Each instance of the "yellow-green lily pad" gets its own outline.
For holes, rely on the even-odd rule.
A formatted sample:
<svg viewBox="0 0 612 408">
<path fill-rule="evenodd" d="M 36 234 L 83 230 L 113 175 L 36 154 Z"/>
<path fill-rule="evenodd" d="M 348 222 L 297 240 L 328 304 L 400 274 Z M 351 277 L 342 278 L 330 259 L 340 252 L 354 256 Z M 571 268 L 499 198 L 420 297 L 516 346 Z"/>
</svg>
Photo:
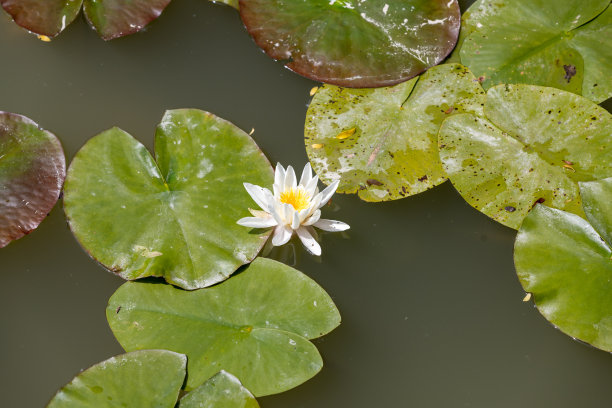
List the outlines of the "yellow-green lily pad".
<svg viewBox="0 0 612 408">
<path fill-rule="evenodd" d="M 440 162 L 437 143 L 437 134 L 442 121 L 447 117 L 466 112 L 481 115 L 485 97 L 482 87 L 467 68 L 458 64 L 447 64 L 434 67 L 419 77 L 404 83 L 390 87 L 374 89 L 351 89 L 325 85 L 317 91 L 308 109 L 305 126 L 305 144 L 311 165 L 322 181 L 327 184 L 339 179 L 338 193 L 357 193 L 364 201 L 384 201 L 398 199 L 422 192 L 444 182 L 447 178 Z"/>
<path fill-rule="evenodd" d="M 552 88 L 527 85 L 500 85 L 490 89 L 487 94 L 484 117 L 471 114 L 456 115 L 445 120 L 439 132 L 440 156 L 445 170 L 454 186 L 470 205 L 502 224 L 517 229 L 528 212 L 538 203 L 584 216 L 577 182 L 597 180 L 612 176 L 612 116 L 606 110 L 581 96 Z"/>
</svg>

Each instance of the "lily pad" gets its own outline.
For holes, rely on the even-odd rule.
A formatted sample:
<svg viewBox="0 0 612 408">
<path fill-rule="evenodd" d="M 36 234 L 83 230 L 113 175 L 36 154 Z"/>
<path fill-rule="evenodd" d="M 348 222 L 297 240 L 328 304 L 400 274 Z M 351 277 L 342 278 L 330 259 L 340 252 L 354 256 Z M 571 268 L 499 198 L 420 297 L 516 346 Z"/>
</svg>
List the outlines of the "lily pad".
<svg viewBox="0 0 612 408">
<path fill-rule="evenodd" d="M 464 39 L 461 46 L 460 57 L 462 63 L 467 66 L 478 76 L 482 76 L 485 89 L 501 83 L 522 83 L 554 87 L 580 94 L 598 103 L 612 97 L 612 82 L 609 74 L 612 70 L 612 11 L 609 0 L 570 0 L 566 1 L 544 0 L 535 2 L 531 0 L 480 0 L 473 4 L 464 15 L 460 42 Z"/>
<path fill-rule="evenodd" d="M 108 40 L 134 33 L 142 30 L 145 26 L 158 17 L 170 2 L 170 0 L 132 0 L 128 1 L 120 0 L 0 0 L 2 7 L 10 14 L 17 24 L 37 34 L 54 37 L 64 30 L 76 17 L 83 5 L 85 15 L 89 23 L 99 34 L 103 39 Z"/>
<path fill-rule="evenodd" d="M 13 113 L 0 112 L 0 248 L 7 245 L 12 241 L 18 239 L 34 230 L 47 216 L 58 200 L 65 176 L 65 157 L 59 140 L 51 133 L 42 129 L 30 119 Z"/>
<path fill-rule="evenodd" d="M 460 12 L 457 0 L 312 0 L 306 1 L 284 0 L 240 0 L 239 8 L 243 22 L 257 44 L 272 58 L 286 62 L 286 66 L 297 73 L 315 80 L 347 87 L 377 87 L 393 85 L 407 80 L 442 61 L 454 48 L 460 29 Z"/>
<path fill-rule="evenodd" d="M 260 396 L 282 392 L 297 386 L 315 375 L 322 368 L 322 360 L 315 346 L 307 340 L 324 335 L 339 325 L 341 316 L 327 293 L 311 279 L 294 269 L 272 260 L 258 258 L 241 273 L 214 287 L 190 292 L 162 284 L 131 282 L 125 284 L 111 297 L 107 310 L 107 319 L 116 338 L 126 351 L 151 348 L 162 348 L 187 354 L 189 374 L 185 388 L 192 389 L 222 369 L 235 374 L 254 395 Z"/>
<path fill-rule="evenodd" d="M 259 408 L 259 405 L 252 394 L 241 383 L 238 379 L 231 374 L 224 371 L 221 371 L 203 384 L 183 397 L 180 401 L 178 407 L 181 408 Z"/>
<path fill-rule="evenodd" d="M 592 224 L 577 215 L 538 205 L 525 220 L 517 236 L 514 256 L 518 276 L 525 290 L 532 293 L 535 304 L 544 317 L 566 334 L 609 352 L 612 351 L 612 242 L 609 235 L 612 228 L 612 213 L 610 205 L 612 201 L 612 178 L 607 180 L 580 183 L 586 211 Z"/>
<path fill-rule="evenodd" d="M 124 279 L 136 279 L 149 276 L 162 276 L 169 282 L 187 289 L 194 289 L 212 285 L 226 279 L 240 266 L 253 260 L 269 236 L 269 231 L 251 231 L 236 224 L 253 201 L 243 187 L 243 181 L 270 187 L 274 180 L 272 167 L 252 139 L 234 125 L 207 112 L 193 109 L 167 111 L 157 129 L 155 141 L 156 162 L 142 144 L 120 129 L 113 128 L 91 139 L 76 155 L 69 169 L 65 187 L 65 212 L 74 235 L 91 256 Z"/>
<path fill-rule="evenodd" d="M 578 95 L 552 88 L 527 85 L 502 85 L 489 89 L 485 105 L 485 117 L 468 114 L 456 115 L 445 120 L 439 132 L 440 156 L 445 170 L 454 186 L 470 205 L 502 224 L 517 230 L 526 214 L 538 203 L 584 216 L 577 182 L 597 180 L 612 176 L 612 156 L 609 151 L 612 144 L 612 116 L 605 109 Z"/>
<path fill-rule="evenodd" d="M 484 91 L 476 79 L 467 68 L 458 64 L 447 64 L 434 67 L 418 78 L 392 87 L 373 89 L 350 89 L 327 85 L 320 88 L 314 96 L 307 113 L 305 128 L 306 149 L 312 166 L 322 181 L 327 184 L 339 179 L 338 193 L 357 193 L 364 201 L 384 201 L 397 199 L 419 193 L 444 182 L 447 178 L 440 162 L 437 141 L 437 133 L 444 119 L 455 114 L 468 112 L 481 115 L 485 97 Z"/>
<path fill-rule="evenodd" d="M 165 350 L 144 350 L 117 356 L 95 365 L 81 373 L 59 391 L 49 403 L 48 408 L 70 408 L 79 407 L 83 408 L 128 407 L 174 408 L 185 377 L 186 356 Z"/>
</svg>

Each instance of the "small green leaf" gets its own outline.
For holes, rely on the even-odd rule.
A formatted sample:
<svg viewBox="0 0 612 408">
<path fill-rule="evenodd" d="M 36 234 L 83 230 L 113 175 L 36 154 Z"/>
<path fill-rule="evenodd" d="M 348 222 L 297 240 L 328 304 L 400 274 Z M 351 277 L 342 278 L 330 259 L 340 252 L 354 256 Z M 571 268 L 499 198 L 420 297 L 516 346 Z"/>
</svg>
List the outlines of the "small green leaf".
<svg viewBox="0 0 612 408">
<path fill-rule="evenodd" d="M 185 377 L 186 356 L 165 350 L 146 350 L 119 355 L 97 364 L 79 374 L 68 384 L 59 391 L 50 402 L 47 408 L 103 408 L 128 407 L 171 408 L 175 406 L 179 393 Z"/>
<path fill-rule="evenodd" d="M 259 405 L 253 396 L 241 383 L 238 379 L 231 374 L 224 371 L 221 371 L 203 384 L 183 397 L 179 403 L 179 408 L 259 408 Z"/>
<path fill-rule="evenodd" d="M 440 155 L 444 168 L 453 184 L 470 205 L 504 225 L 517 229 L 528 212 L 538 203 L 583 215 L 577 182 L 596 180 L 612 176 L 612 157 L 609 153 L 609 148 L 612 144 L 612 116 L 604 109 L 583 97 L 556 89 L 526 85 L 502 85 L 489 89 L 485 106 L 485 118 L 469 114 L 457 115 L 445 120 L 439 132 Z"/>
<path fill-rule="evenodd" d="M 576 215 L 539 205 L 525 218 L 516 239 L 514 257 L 518 276 L 525 290 L 532 293 L 537 308 L 544 317 L 566 334 L 607 351 L 612 352 L 612 246 L 603 239 L 612 230 L 610 201 L 612 203 L 612 179 L 579 184 L 584 194 L 585 210 L 596 223 L 592 225 Z"/>
<path fill-rule="evenodd" d="M 0 3 L 4 9 L 14 20 L 18 25 L 34 33 L 50 37 L 54 37 L 66 28 L 76 17 L 80 11 L 83 0 L 0 0 Z"/>
<path fill-rule="evenodd" d="M 93 138 L 78 152 L 69 169 L 65 189 L 65 211 L 72 231 L 84 248 L 99 262 L 125 279 L 136 279 L 149 276 L 162 276 L 169 282 L 187 289 L 194 289 L 212 285 L 226 279 L 240 266 L 253 260 L 269 236 L 269 231 L 253 232 L 236 224 L 253 201 L 243 187 L 243 181 L 269 187 L 274 179 L 272 167 L 252 139 L 234 125 L 209 113 L 193 109 L 168 111 L 157 129 L 155 146 L 157 163 L 144 146 L 122 130 L 114 128 Z"/>
<path fill-rule="evenodd" d="M 18 239 L 34 230 L 46 217 L 58 200 L 65 176 L 65 157 L 59 140 L 51 133 L 42 129 L 30 119 L 20 115 L 0 111 L 0 249 L 14 240 Z"/>
<path fill-rule="evenodd" d="M 609 74 L 612 69 L 612 11 L 609 0 L 570 0 L 560 2 L 556 0 L 480 0 L 473 4 L 464 15 L 462 20 L 464 24 L 460 38 L 461 46 L 460 61 L 467 66 L 478 76 L 483 76 L 485 89 L 501 83 L 522 83 L 554 87 L 580 94 L 598 103 L 612 97 L 612 82 Z"/>
<path fill-rule="evenodd" d="M 161 348 L 183 353 L 188 356 L 189 372 L 186 388 L 192 389 L 219 371 L 224 370 L 234 373 L 253 394 L 260 396 L 282 392 L 297 386 L 315 375 L 322 368 L 322 360 L 315 346 L 307 340 L 324 335 L 339 325 L 341 317 L 331 299 L 320 286 L 297 270 L 268 259 L 257 258 L 250 266 L 234 277 L 216 286 L 191 292 L 178 289 L 169 285 L 146 283 L 126 283 L 111 297 L 107 310 L 107 316 L 111 329 L 122 346 L 128 351 L 151 348 Z"/>
<path fill-rule="evenodd" d="M 393 85 L 407 80 L 442 61 L 451 51 L 455 45 L 460 27 L 460 12 L 457 0 L 312 0 L 306 1 L 284 0 L 241 0 L 239 8 L 243 22 L 258 45 L 272 58 L 284 61 L 289 69 L 314 80 L 347 87 L 377 87 Z"/>
<path fill-rule="evenodd" d="M 84 0 L 84 12 L 87 19 L 90 24 L 99 34 L 105 40 L 109 40 L 138 32 L 140 31 L 152 21 L 158 18 L 171 0 Z"/>
<path fill-rule="evenodd" d="M 485 98 L 483 89 L 468 69 L 458 64 L 447 64 L 434 67 L 418 78 L 392 87 L 376 89 L 349 89 L 326 85 L 318 90 L 308 109 L 305 127 L 306 149 L 312 166 L 323 182 L 329 184 L 335 180 L 341 180 L 337 191 L 344 193 L 357 193 L 364 201 L 384 201 L 398 199 L 425 191 L 445 181 L 446 175 L 441 166 L 437 143 L 437 134 L 442 121 L 447 117 L 460 113 L 469 112 L 481 114 Z"/>
</svg>

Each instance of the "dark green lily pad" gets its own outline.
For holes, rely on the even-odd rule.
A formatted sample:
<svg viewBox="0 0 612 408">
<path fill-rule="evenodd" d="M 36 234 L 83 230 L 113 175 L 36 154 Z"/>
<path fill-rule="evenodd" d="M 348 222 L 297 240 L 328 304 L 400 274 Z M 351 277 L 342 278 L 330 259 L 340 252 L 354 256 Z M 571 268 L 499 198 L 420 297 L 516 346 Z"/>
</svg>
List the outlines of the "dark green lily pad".
<svg viewBox="0 0 612 408">
<path fill-rule="evenodd" d="M 533 294 L 535 304 L 544 317 L 566 334 L 609 352 L 612 351 L 612 242 L 609 235 L 612 228 L 612 213 L 610 205 L 612 201 L 612 179 L 580 183 L 588 219 L 596 221 L 592 224 L 576 215 L 539 205 L 526 218 L 517 236 L 514 256 L 518 276 L 525 290 Z"/>
<path fill-rule="evenodd" d="M 307 1 L 285 0 L 241 0 L 239 6 L 242 19 L 257 44 L 272 58 L 286 62 L 286 66 L 297 73 L 315 80 L 346 87 L 377 87 L 393 85 L 407 80 L 442 61 L 454 48 L 459 33 L 460 13 L 457 0 L 311 0 Z"/>
<path fill-rule="evenodd" d="M 241 383 L 236 377 L 229 373 L 221 371 L 203 384 L 183 397 L 180 401 L 178 407 L 181 408 L 259 408 L 259 405 L 252 394 Z"/>
<path fill-rule="evenodd" d="M 282 392 L 297 386 L 315 375 L 322 368 L 322 360 L 315 346 L 307 340 L 324 335 L 339 325 L 341 316 L 327 293 L 311 279 L 294 269 L 272 260 L 258 258 L 241 273 L 214 287 L 189 292 L 175 288 L 170 285 L 132 282 L 124 284 L 111 298 L 107 310 L 107 319 L 118 341 L 127 351 L 151 348 L 162 348 L 187 354 L 189 374 L 186 387 L 190 390 L 222 369 L 235 374 L 254 395 L 260 396 Z"/>
<path fill-rule="evenodd" d="M 252 139 L 234 125 L 209 113 L 193 109 L 168 111 L 157 129 L 155 143 L 156 161 L 139 141 L 116 127 L 93 138 L 78 152 L 69 169 L 65 187 L 65 211 L 72 231 L 83 247 L 99 262 L 125 279 L 136 279 L 149 276 L 162 276 L 169 282 L 187 289 L 194 289 L 212 285 L 227 278 L 240 266 L 253 260 L 269 236 L 269 230 L 255 233 L 236 224 L 253 201 L 243 187 L 243 182 L 270 187 L 273 181 L 272 167 Z"/>
<path fill-rule="evenodd" d="M 54 37 L 64 30 L 76 17 L 83 4 L 85 15 L 89 23 L 99 34 L 103 39 L 108 40 L 138 32 L 159 16 L 171 0 L 23 0 L 0 0 L 2 7 L 10 14 L 17 24 L 34 33 L 50 37 Z"/>
<path fill-rule="evenodd" d="M 552 88 L 524 85 L 502 85 L 490 89 L 487 94 L 484 118 L 469 114 L 456 115 L 444 121 L 439 133 L 440 153 L 443 166 L 454 186 L 470 205 L 504 225 L 517 229 L 526 215 L 538 203 L 584 216 L 577 182 L 596 180 L 612 176 L 612 156 L 609 151 L 612 144 L 612 117 L 605 109 L 578 95 Z"/>
<path fill-rule="evenodd" d="M 481 115 L 485 97 L 483 89 L 468 69 L 458 64 L 447 64 L 434 67 L 418 78 L 392 87 L 373 89 L 350 89 L 327 85 L 320 88 L 313 99 L 307 113 L 305 128 L 306 148 L 312 167 L 324 183 L 329 184 L 335 180 L 340 180 L 337 192 L 356 193 L 365 201 L 384 201 L 397 199 L 419 193 L 444 182 L 447 178 L 440 162 L 437 141 L 437 134 L 443 119 L 456 114 L 468 112 Z"/>
<path fill-rule="evenodd" d="M 580 94 L 598 103 L 612 97 L 612 81 L 609 76 L 612 69 L 612 11 L 609 0 L 570 0 L 566 1 L 546 0 L 535 2 L 531 0 L 480 0 L 473 4 L 464 15 L 461 42 L 460 61 L 473 71 L 476 76 L 482 76 L 484 89 L 502 83 L 522 83 L 554 87 Z"/>
<path fill-rule="evenodd" d="M 165 350 L 144 350 L 117 356 L 95 365 L 79 374 L 68 384 L 59 391 L 49 403 L 48 408 L 99 408 L 130 407 L 171 408 L 175 406 L 185 376 L 186 356 Z"/>
<path fill-rule="evenodd" d="M 46 217 L 58 200 L 65 176 L 65 157 L 59 140 L 51 133 L 42 129 L 30 119 L 20 115 L 0 111 L 0 249 L 12 241 L 18 239 L 34 230 Z"/>
</svg>

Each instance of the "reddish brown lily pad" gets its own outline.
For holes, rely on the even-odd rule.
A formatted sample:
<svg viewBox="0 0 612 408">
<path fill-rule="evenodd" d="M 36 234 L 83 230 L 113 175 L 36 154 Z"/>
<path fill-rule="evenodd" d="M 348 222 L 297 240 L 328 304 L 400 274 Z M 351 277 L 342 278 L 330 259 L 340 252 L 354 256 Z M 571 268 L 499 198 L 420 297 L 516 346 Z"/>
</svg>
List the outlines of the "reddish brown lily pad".
<svg viewBox="0 0 612 408">
<path fill-rule="evenodd" d="M 255 41 L 270 57 L 285 62 L 288 68 L 308 78 L 340 86 L 362 88 L 389 86 L 405 81 L 441 62 L 452 50 L 456 43 L 460 26 L 460 14 L 458 2 L 454 0 L 313 0 L 306 1 L 288 0 L 239 0 L 239 9 L 243 22 Z"/>
<path fill-rule="evenodd" d="M 65 157 L 59 140 L 51 133 L 42 129 L 30 119 L 16 114 L 0 112 L 0 248 L 34 230 L 48 214 L 58 200 L 65 176 Z"/>
</svg>

